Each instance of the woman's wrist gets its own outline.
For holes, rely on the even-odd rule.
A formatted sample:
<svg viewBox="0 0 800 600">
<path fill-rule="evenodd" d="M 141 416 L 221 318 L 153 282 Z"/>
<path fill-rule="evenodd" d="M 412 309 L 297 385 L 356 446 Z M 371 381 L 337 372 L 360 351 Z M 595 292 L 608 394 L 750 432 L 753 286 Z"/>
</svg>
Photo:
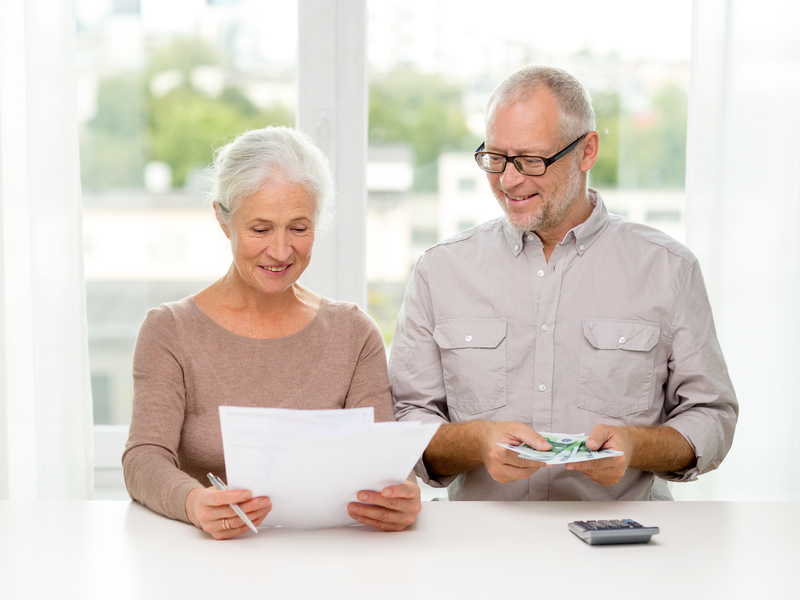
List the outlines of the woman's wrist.
<svg viewBox="0 0 800 600">
<path fill-rule="evenodd" d="M 186 497 L 185 504 L 186 514 L 188 521 L 200 529 L 201 525 L 196 516 L 196 499 L 200 492 L 202 491 L 201 488 L 195 488 L 190 491 Z"/>
</svg>

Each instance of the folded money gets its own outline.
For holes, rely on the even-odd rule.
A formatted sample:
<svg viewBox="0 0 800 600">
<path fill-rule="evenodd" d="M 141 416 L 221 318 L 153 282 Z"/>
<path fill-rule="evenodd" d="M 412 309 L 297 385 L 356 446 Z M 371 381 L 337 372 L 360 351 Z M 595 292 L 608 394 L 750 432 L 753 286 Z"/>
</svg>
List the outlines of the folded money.
<svg viewBox="0 0 800 600">
<path fill-rule="evenodd" d="M 540 433 L 553 447 L 548 451 L 539 451 L 526 444 L 515 446 L 504 444 L 498 444 L 501 446 L 518 453 L 520 457 L 552 465 L 587 461 L 623 455 L 623 452 L 609 449 L 594 451 L 587 448 L 585 442 L 589 437 L 583 434 Z"/>
</svg>

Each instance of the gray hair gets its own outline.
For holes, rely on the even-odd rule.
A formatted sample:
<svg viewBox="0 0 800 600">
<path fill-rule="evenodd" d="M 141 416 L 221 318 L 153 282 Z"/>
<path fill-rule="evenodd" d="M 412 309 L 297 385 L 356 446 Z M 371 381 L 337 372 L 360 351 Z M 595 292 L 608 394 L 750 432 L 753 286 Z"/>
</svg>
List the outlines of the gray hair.
<svg viewBox="0 0 800 600">
<path fill-rule="evenodd" d="M 541 65 L 528 65 L 511 74 L 498 85 L 489 97 L 486 106 L 486 119 L 488 120 L 493 109 L 499 104 L 525 101 L 542 88 L 549 90 L 555 96 L 560 113 L 559 129 L 564 142 L 572 141 L 581 135 L 595 129 L 596 125 L 595 115 L 588 91 L 575 77 L 562 69 Z"/>
<path fill-rule="evenodd" d="M 315 146 L 310 137 L 299 131 L 284 126 L 270 126 L 265 128 L 247 131 L 215 151 L 213 165 L 207 169 L 206 174 L 210 190 L 207 194 L 208 201 L 217 203 L 219 218 L 227 224 L 243 199 L 254 194 L 265 185 L 273 181 L 285 182 L 300 185 L 316 200 L 315 227 L 319 229 L 327 225 L 330 218 L 330 207 L 334 194 L 333 178 L 328 161 L 320 149 Z"/>
</svg>

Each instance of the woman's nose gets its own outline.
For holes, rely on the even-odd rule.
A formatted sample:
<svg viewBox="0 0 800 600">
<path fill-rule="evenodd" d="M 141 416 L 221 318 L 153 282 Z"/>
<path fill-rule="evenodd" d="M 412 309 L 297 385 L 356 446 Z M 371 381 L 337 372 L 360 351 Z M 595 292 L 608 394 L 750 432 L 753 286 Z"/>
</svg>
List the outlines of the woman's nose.
<svg viewBox="0 0 800 600">
<path fill-rule="evenodd" d="M 286 261 L 291 255 L 293 250 L 288 236 L 284 233 L 278 232 L 273 238 L 267 249 L 269 256 L 280 262 Z"/>
</svg>

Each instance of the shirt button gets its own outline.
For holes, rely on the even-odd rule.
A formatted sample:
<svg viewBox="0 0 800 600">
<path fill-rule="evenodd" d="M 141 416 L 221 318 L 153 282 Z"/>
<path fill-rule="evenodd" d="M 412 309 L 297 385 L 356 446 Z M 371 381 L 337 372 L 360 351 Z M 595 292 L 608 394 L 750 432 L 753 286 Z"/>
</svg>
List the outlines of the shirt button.
<svg viewBox="0 0 800 600">
<path fill-rule="evenodd" d="M 472 341 L 472 337 L 471 335 L 467 335 L 465 338 L 466 343 L 467 342 L 471 342 Z"/>
<path fill-rule="evenodd" d="M 585 247 L 582 243 L 579 247 L 579 250 L 582 251 L 583 251 Z"/>
<path fill-rule="evenodd" d="M 545 384 L 540 384 L 539 389 L 539 390 L 543 392 L 546 391 L 547 388 Z"/>
<path fill-rule="evenodd" d="M 519 250 L 519 246 L 517 243 L 514 247 L 514 250 L 517 251 Z"/>
<path fill-rule="evenodd" d="M 542 331 L 547 331 L 548 329 L 548 325 L 543 323 L 541 327 Z"/>
<path fill-rule="evenodd" d="M 538 277 L 542 277 L 544 276 L 544 272 L 543 270 L 539 270 L 537 273 Z"/>
<path fill-rule="evenodd" d="M 534 238 L 533 234 L 528 234 L 527 236 L 527 240 L 530 241 L 532 241 Z"/>
<path fill-rule="evenodd" d="M 624 344 L 626 340 L 624 336 L 621 336 L 618 341 L 620 344 Z"/>
</svg>

